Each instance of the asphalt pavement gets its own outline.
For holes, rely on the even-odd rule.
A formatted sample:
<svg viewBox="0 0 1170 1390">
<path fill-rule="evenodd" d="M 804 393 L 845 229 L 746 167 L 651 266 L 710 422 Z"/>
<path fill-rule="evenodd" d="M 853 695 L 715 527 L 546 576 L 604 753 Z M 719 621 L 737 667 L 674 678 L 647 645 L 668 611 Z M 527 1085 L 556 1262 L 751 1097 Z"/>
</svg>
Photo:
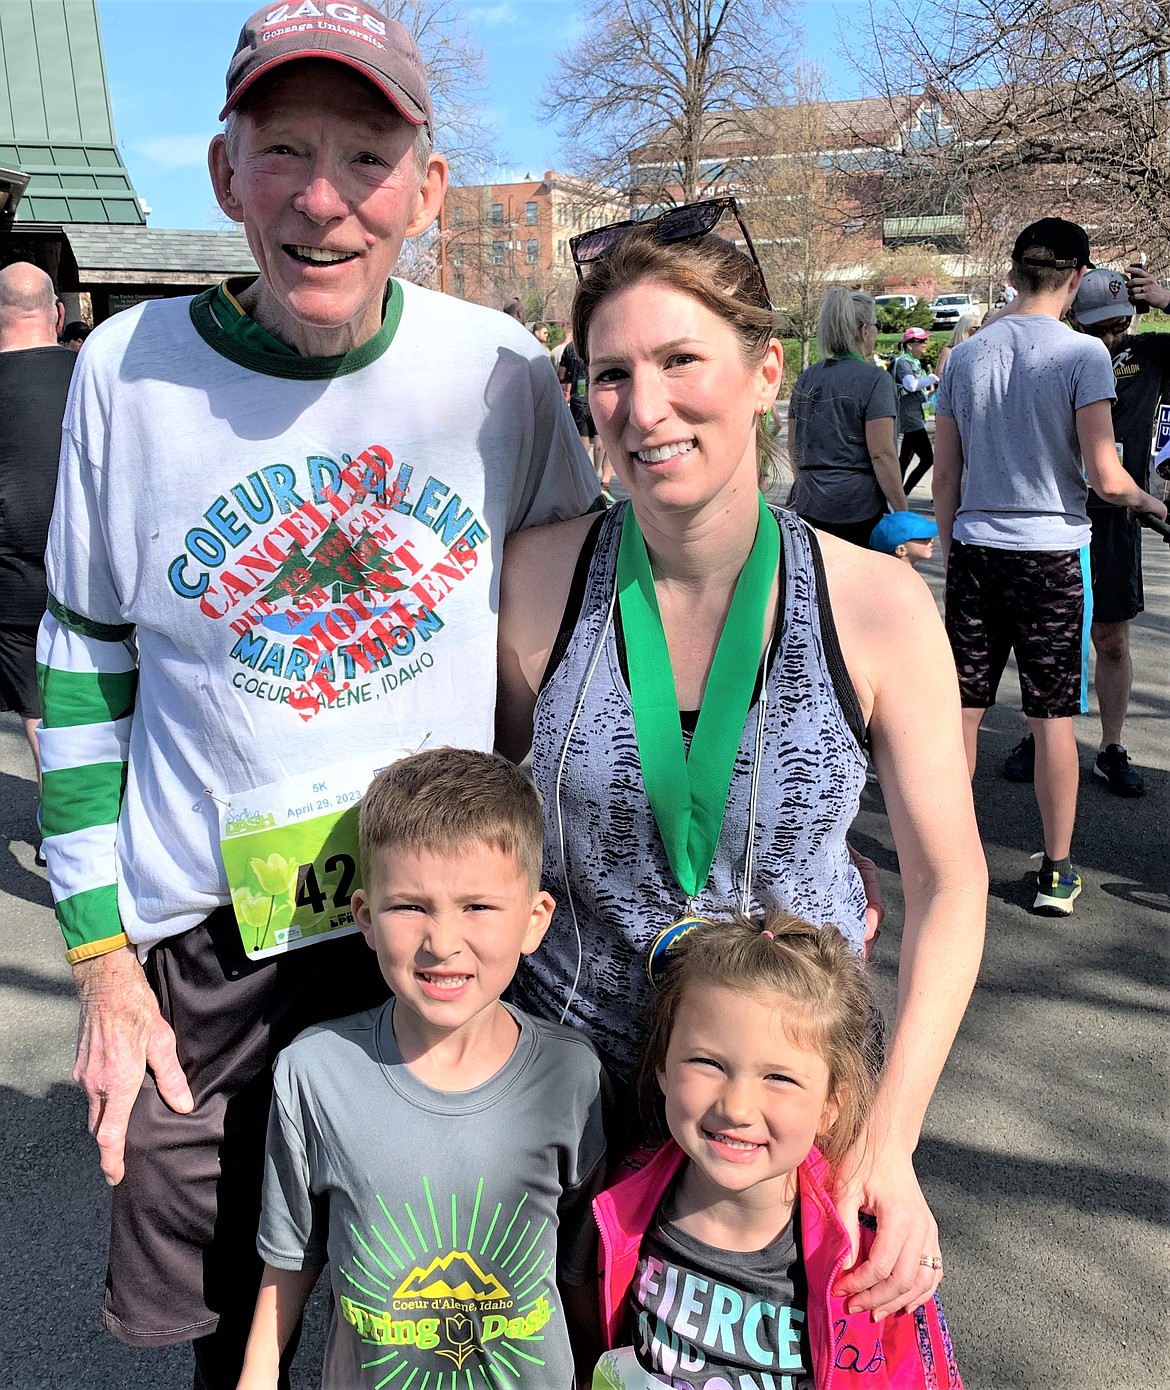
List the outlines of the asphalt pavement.
<svg viewBox="0 0 1170 1390">
<path fill-rule="evenodd" d="M 985 725 L 974 791 L 992 879 L 987 948 L 978 988 L 928 1117 L 916 1164 L 940 1224 L 947 1273 L 942 1292 L 968 1389 L 1162 1390 L 1170 1384 L 1167 1120 L 1168 1060 L 1166 1027 L 1170 910 L 1170 547 L 1146 535 L 1146 612 L 1134 626 L 1135 689 L 1126 734 L 1131 755 L 1146 777 L 1147 796 L 1130 802 L 1113 797 L 1088 775 L 1099 731 L 1093 714 L 1076 721 L 1084 773 L 1074 855 L 1086 884 L 1071 920 L 1033 918 L 1030 853 L 1040 848 L 1039 821 L 1031 788 L 1007 783 L 997 774 L 1004 755 L 1025 730 L 1011 672 Z M 99 1329 L 108 1202 L 80 1096 L 69 1081 L 77 1013 L 43 874 L 33 863 L 35 784 L 18 720 L 0 717 L 0 1154 L 4 1261 L 0 1262 L 0 1386 L 5 1390 L 124 1390 L 191 1385 L 186 1351 L 131 1352 Z M 901 904 L 895 857 L 879 791 L 866 791 L 854 839 L 879 864 L 890 915 L 876 954 L 879 989 L 892 1006 Z M 320 1303 L 294 1381 L 299 1390 L 318 1384 Z M 936 562 L 925 571 L 937 594 L 941 570 Z"/>
</svg>

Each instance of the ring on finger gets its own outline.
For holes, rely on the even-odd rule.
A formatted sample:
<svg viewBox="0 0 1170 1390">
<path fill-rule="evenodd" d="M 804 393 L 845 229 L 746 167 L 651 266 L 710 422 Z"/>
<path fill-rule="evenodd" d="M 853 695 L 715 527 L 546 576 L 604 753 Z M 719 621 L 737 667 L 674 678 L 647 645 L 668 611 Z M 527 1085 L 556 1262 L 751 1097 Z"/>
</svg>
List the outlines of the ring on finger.
<svg viewBox="0 0 1170 1390">
<path fill-rule="evenodd" d="M 918 1261 L 921 1266 L 941 1271 L 943 1268 L 943 1261 L 940 1257 L 925 1255 Z"/>
</svg>

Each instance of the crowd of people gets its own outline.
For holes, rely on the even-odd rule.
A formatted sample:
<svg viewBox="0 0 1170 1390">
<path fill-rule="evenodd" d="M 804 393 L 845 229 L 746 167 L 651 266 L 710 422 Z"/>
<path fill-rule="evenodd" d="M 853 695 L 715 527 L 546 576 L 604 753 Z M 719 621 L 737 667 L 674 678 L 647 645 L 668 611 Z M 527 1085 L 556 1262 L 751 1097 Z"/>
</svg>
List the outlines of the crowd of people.
<svg viewBox="0 0 1170 1390">
<path fill-rule="evenodd" d="M 260 274 L 116 315 L 68 353 L 51 281 L 29 265 L 0 270 L 0 395 L 28 393 L 18 448 L 57 489 L 19 538 L 30 575 L 7 610 L 0 695 L 23 716 L 41 776 L 43 851 L 81 1007 L 76 1067 L 113 1205 L 103 1324 L 132 1347 L 191 1342 L 196 1390 L 287 1386 L 306 1299 L 327 1269 L 332 1303 L 321 1382 L 331 1390 L 444 1382 L 548 1387 L 952 1387 L 961 1382 L 940 1299 L 945 1243 L 915 1174 L 914 1149 L 980 966 L 988 884 L 969 785 L 978 728 L 1012 647 L 1019 662 L 1045 836 L 1036 910 L 1066 912 L 1082 886 L 1070 861 L 1089 516 L 1079 459 L 1113 528 L 1093 574 L 1130 578 L 1130 599 L 1096 613 L 1105 777 L 1117 759 L 1134 595 L 1131 514 L 1166 515 L 1142 486 L 1164 357 L 1123 334 L 1129 291 L 1170 302 L 1161 287 L 1091 270 L 1084 231 L 1053 218 L 1024 230 L 1013 253 L 1011 313 L 973 335 L 961 323 L 939 374 L 923 370 L 924 333 L 909 329 L 891 371 L 876 365 L 873 299 L 841 288 L 825 296 L 818 362 L 797 378 L 788 415 L 796 481 L 788 507 L 770 506 L 783 361 L 765 276 L 734 198 L 712 200 L 572 237 L 579 281 L 566 342 L 553 354 L 516 299 L 498 313 L 397 280 L 399 252 L 437 218 L 448 181 L 419 48 L 401 24 L 355 3 L 258 11 L 239 34 L 209 165 L 218 205 L 246 231 Z M 848 841 L 869 767 L 882 788 L 905 899 L 896 1016 L 882 1019 L 867 968 L 883 913 L 874 867 Z M 947 561 L 946 621 L 915 572 L 938 538 Z M 933 463 L 937 525 L 906 500 Z M 938 389 L 934 454 L 921 406 Z"/>
</svg>

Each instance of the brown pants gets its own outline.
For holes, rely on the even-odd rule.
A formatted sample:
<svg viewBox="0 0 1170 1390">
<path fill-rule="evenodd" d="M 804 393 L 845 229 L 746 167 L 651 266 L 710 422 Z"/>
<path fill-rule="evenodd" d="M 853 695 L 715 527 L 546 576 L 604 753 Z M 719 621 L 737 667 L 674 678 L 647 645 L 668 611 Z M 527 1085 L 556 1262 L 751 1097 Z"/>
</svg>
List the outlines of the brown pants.
<svg viewBox="0 0 1170 1390">
<path fill-rule="evenodd" d="M 256 965 L 245 958 L 231 908 L 222 908 L 192 930 L 153 948 L 145 965 L 148 979 L 177 1038 L 178 1054 L 196 1104 L 190 1115 L 175 1114 L 162 1101 L 148 1073 L 131 1115 L 126 1145 L 126 1177 L 113 1191 L 110 1254 L 102 1316 L 105 1327 L 125 1343 L 145 1347 L 195 1340 L 199 1367 L 195 1385 L 211 1390 L 236 1385 L 263 1265 L 255 1251 L 273 1061 L 278 1051 L 311 1024 L 371 1007 L 389 994 L 374 956 L 359 935 L 308 947 Z"/>
</svg>

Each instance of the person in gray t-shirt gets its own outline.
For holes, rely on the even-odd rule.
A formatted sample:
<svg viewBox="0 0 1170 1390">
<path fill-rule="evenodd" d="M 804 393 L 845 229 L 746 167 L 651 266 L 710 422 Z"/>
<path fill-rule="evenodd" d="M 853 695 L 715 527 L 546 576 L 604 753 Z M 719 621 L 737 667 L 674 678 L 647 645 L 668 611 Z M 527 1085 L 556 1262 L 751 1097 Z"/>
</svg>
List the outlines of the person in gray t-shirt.
<svg viewBox="0 0 1170 1390">
<path fill-rule="evenodd" d="M 322 1378 L 322 1390 L 375 1390 L 403 1376 L 401 1384 L 507 1384 L 519 1390 L 568 1390 L 600 1350 L 592 1202 L 606 1176 L 602 1068 L 588 1040 L 559 1025 L 532 1019 L 500 1001 L 521 956 L 539 948 L 555 903 L 541 887 L 542 812 L 533 785 L 504 758 L 466 749 L 436 747 L 382 768 L 362 798 L 359 828 L 361 879 L 352 899 L 352 918 L 369 943 L 393 998 L 372 1010 L 306 1030 L 276 1060 L 257 1250 L 265 1266 L 238 1390 L 271 1390 L 305 1302 L 326 1262 L 331 1270 L 333 1306 Z"/>
<path fill-rule="evenodd" d="M 393 999 L 379 1008 L 309 1030 L 278 1057 L 258 1249 L 266 1264 L 283 1270 L 330 1265 L 335 1309 L 327 1337 L 323 1390 L 370 1390 L 398 1367 L 436 1378 L 465 1370 L 482 1384 L 481 1370 L 532 1390 L 570 1390 L 575 1374 L 559 1284 L 593 1290 L 596 1243 L 590 1205 L 605 1176 L 598 1061 L 586 1039 L 566 1029 L 510 1010 L 520 1033 L 515 1050 L 500 1072 L 465 1092 L 434 1089 L 415 1076 L 395 1043 Z"/>
<path fill-rule="evenodd" d="M 942 381 L 936 413 L 934 500 L 946 572 L 946 624 L 958 671 L 969 770 L 974 775 L 979 725 L 994 698 L 1009 652 L 1015 650 L 1025 713 L 1036 744 L 1035 788 L 1043 827 L 1044 849 L 1033 910 L 1048 915 L 1070 914 L 1082 883 L 1070 860 L 1079 771 L 1072 717 L 1086 706 L 1083 673 L 1087 667 L 1086 548 L 1090 537 L 1085 474 L 1099 496 L 1135 511 L 1165 517 L 1165 507 L 1139 487 L 1121 467 L 1112 438 L 1113 371 L 1107 349 L 1061 324 L 1091 261 L 1089 241 L 1082 227 L 1059 218 L 1045 218 L 1021 231 L 1013 250 L 1012 280 L 1019 293 L 1008 314 L 955 349 Z"/>
</svg>

